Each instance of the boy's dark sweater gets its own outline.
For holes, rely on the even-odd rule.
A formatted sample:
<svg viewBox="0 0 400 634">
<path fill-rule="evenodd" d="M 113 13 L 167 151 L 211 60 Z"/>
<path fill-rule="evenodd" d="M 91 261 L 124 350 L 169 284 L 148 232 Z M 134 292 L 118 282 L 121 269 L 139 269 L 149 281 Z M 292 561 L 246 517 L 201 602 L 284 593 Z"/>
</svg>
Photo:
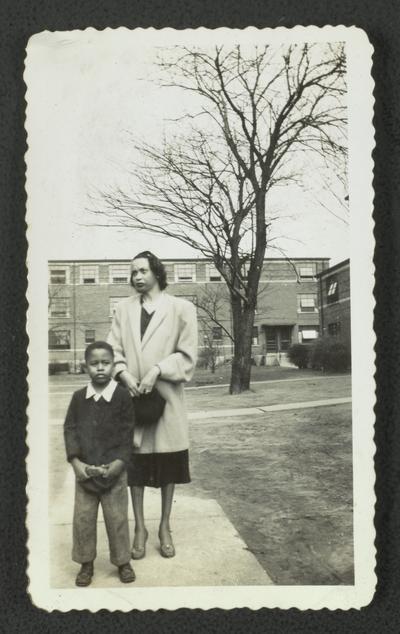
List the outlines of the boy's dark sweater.
<svg viewBox="0 0 400 634">
<path fill-rule="evenodd" d="M 86 400 L 86 387 L 74 392 L 67 413 L 64 425 L 64 435 L 67 458 L 70 462 L 75 456 L 89 465 L 96 465 L 107 464 L 116 459 L 123 460 L 125 464 L 130 460 L 133 444 L 134 412 L 132 399 L 128 391 L 118 384 L 109 403 L 102 397 L 96 402 L 93 397 Z"/>
</svg>

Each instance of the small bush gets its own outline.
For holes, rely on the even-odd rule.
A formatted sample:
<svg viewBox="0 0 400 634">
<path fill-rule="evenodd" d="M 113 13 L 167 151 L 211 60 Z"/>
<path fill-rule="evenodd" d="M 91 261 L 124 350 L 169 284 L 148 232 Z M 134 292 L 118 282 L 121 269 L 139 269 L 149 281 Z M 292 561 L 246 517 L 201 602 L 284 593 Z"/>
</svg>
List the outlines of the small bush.
<svg viewBox="0 0 400 634">
<path fill-rule="evenodd" d="M 56 361 L 52 362 L 49 362 L 48 369 L 49 375 L 52 375 L 63 372 L 69 372 L 69 363 L 67 362 L 63 362 Z"/>
<path fill-rule="evenodd" d="M 305 344 L 298 343 L 291 345 L 288 351 L 288 355 L 289 361 L 295 365 L 300 369 L 304 369 L 308 367 L 309 360 L 310 356 L 310 346 Z"/>
<path fill-rule="evenodd" d="M 351 355 L 350 344 L 330 337 L 317 339 L 312 348 L 311 355 L 311 368 L 332 371 L 344 371 L 348 370 L 351 364 Z"/>
</svg>

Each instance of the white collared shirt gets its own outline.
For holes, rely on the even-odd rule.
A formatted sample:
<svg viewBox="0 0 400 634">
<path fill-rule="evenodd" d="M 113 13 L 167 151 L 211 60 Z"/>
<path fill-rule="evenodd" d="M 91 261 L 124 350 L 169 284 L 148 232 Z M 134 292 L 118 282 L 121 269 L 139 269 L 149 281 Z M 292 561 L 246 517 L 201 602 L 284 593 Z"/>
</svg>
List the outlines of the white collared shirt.
<svg viewBox="0 0 400 634">
<path fill-rule="evenodd" d="M 152 314 L 163 302 L 165 297 L 165 295 L 162 291 L 156 298 L 155 300 L 145 299 L 142 304 L 143 308 L 145 309 L 148 314 Z"/>
<path fill-rule="evenodd" d="M 108 402 L 110 402 L 114 392 L 118 384 L 113 378 L 107 385 L 102 392 L 96 392 L 91 382 L 87 385 L 86 392 L 86 399 L 93 397 L 94 401 L 98 401 L 102 397 Z"/>
</svg>

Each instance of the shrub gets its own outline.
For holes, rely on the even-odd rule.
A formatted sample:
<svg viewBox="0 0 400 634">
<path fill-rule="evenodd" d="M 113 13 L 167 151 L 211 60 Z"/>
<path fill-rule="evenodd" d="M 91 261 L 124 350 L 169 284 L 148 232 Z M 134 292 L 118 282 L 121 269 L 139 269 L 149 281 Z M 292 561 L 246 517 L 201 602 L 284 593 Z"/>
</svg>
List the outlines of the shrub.
<svg viewBox="0 0 400 634">
<path fill-rule="evenodd" d="M 311 355 L 311 368 L 332 371 L 346 371 L 351 366 L 351 355 L 350 344 L 347 342 L 328 337 L 317 339 L 312 348 Z"/>
<path fill-rule="evenodd" d="M 289 361 L 295 365 L 300 369 L 307 368 L 310 356 L 310 346 L 305 344 L 298 343 L 296 344 L 292 344 L 288 351 L 288 355 Z"/>
<path fill-rule="evenodd" d="M 69 372 L 69 364 L 70 363 L 66 362 L 52 361 L 54 362 L 49 362 L 48 369 L 49 375 L 52 375 L 63 372 Z"/>
</svg>

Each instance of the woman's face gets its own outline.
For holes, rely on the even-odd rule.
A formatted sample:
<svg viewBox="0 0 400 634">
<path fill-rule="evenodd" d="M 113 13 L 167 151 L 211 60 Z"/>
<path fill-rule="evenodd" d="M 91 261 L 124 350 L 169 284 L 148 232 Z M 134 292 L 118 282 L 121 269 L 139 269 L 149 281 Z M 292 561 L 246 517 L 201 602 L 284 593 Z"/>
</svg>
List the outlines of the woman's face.
<svg viewBox="0 0 400 634">
<path fill-rule="evenodd" d="M 140 258 L 134 260 L 132 264 L 131 272 L 132 276 L 132 282 L 136 291 L 143 294 L 151 290 L 154 286 L 158 285 L 158 281 L 153 273 L 150 268 L 149 261 L 145 258 Z"/>
</svg>

